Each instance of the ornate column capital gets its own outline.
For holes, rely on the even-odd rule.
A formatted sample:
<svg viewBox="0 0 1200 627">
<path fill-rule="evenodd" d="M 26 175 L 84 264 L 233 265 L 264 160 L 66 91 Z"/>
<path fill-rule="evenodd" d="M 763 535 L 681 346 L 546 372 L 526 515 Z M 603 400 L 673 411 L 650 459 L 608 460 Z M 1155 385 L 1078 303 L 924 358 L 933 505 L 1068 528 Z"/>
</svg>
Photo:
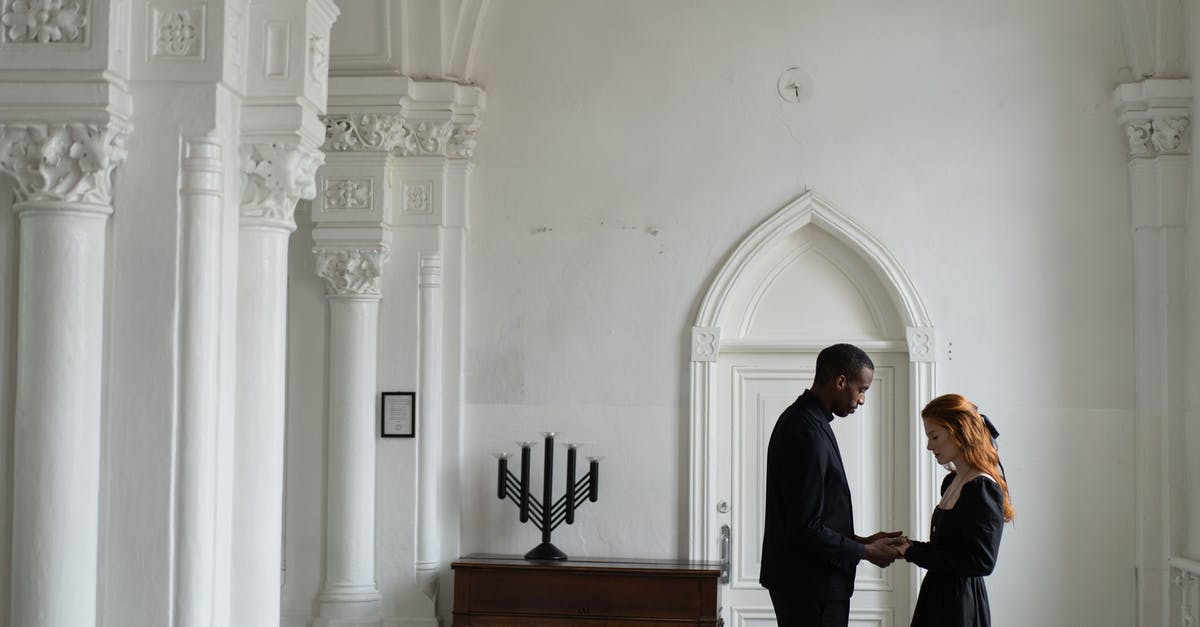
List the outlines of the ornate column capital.
<svg viewBox="0 0 1200 627">
<path fill-rule="evenodd" d="M 243 223 L 258 222 L 270 226 L 277 226 L 290 230 L 294 229 L 294 211 L 298 199 L 311 199 L 315 197 L 315 172 L 325 159 L 322 152 L 301 144 L 263 143 L 245 143 L 240 150 L 242 182 L 241 215 Z"/>
<path fill-rule="evenodd" d="M 85 123 L 0 123 L 0 171 L 16 180 L 15 192 L 18 202 L 37 201 L 53 201 L 111 205 L 111 183 L 113 170 L 127 157 L 126 141 L 129 133 L 128 127 L 115 124 Z"/>
<path fill-rule="evenodd" d="M 333 297 L 381 297 L 380 278 L 383 266 L 389 255 L 388 248 L 383 246 L 355 248 L 330 248 L 316 247 L 312 250 L 316 256 L 316 274 L 326 281 L 326 295 Z"/>
<path fill-rule="evenodd" d="M 1167 116 L 1125 122 L 1124 129 L 1129 145 L 1129 157 L 1134 158 L 1149 158 L 1161 155 L 1190 155 L 1189 129 L 1191 120 L 1185 115 Z"/>
<path fill-rule="evenodd" d="M 1130 159 L 1142 159 L 1168 155 L 1190 155 L 1190 128 L 1191 90 L 1190 81 L 1186 79 L 1148 79 L 1137 83 L 1124 84 L 1117 87 L 1113 95 L 1113 105 L 1128 142 L 1129 155 Z"/>
<path fill-rule="evenodd" d="M 381 151 L 400 157 L 437 157 L 467 160 L 473 158 L 485 100 L 482 88 L 448 81 L 420 81 L 405 77 L 333 77 L 330 82 L 329 113 L 321 118 L 325 128 L 325 139 L 322 148 L 328 152 Z"/>
<path fill-rule="evenodd" d="M 321 117 L 327 133 L 322 149 L 331 152 L 360 151 L 386 151 L 400 157 L 429 156 L 457 159 L 471 159 L 477 144 L 478 122 L 430 121 L 409 121 L 402 114 L 386 113 L 340 113 Z"/>
</svg>

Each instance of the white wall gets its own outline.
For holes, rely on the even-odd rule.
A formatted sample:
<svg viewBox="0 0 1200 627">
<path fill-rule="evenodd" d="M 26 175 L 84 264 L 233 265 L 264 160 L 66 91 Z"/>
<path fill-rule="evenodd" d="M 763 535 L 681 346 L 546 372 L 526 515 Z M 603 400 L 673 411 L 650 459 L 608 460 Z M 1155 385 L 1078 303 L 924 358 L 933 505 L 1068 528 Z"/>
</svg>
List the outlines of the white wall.
<svg viewBox="0 0 1200 627">
<path fill-rule="evenodd" d="M 517 523 L 513 505 L 496 500 L 493 452 L 552 428 L 604 455 L 600 502 L 586 505 L 573 529 L 561 527 L 554 542 L 572 555 L 668 557 L 682 555 L 686 541 L 687 334 L 700 296 L 725 255 L 757 224 L 807 188 L 813 188 L 882 240 L 912 277 L 949 345 L 941 367 L 941 390 L 965 392 L 996 419 L 1018 510 L 990 584 L 997 624 L 1129 625 L 1133 618 L 1132 261 L 1123 139 L 1108 102 L 1123 63 L 1114 7 L 1085 0 L 1003 4 L 776 2 L 506 2 L 491 9 L 479 52 L 478 79 L 489 95 L 477 158 L 468 259 L 467 415 L 463 551 L 523 552 L 538 542 L 536 529 Z M 790 65 L 812 76 L 812 96 L 796 106 L 776 95 L 776 79 Z"/>
<path fill-rule="evenodd" d="M 1019 519 L 1007 529 L 999 568 L 989 582 L 997 625 L 1129 625 L 1133 618 L 1132 263 L 1123 139 L 1110 110 L 1108 94 L 1125 73 L 1114 6 L 1089 0 L 1005 3 L 753 1 L 507 0 L 490 7 L 475 68 L 489 96 L 476 158 L 467 272 L 467 409 L 461 551 L 521 553 L 538 542 L 537 532 L 494 496 L 494 452 L 549 428 L 589 444 L 583 451 L 603 455 L 600 503 L 584 505 L 574 527 L 560 527 L 554 541 L 570 555 L 680 557 L 686 546 L 687 331 L 707 282 L 741 237 L 806 188 L 815 189 L 883 241 L 914 280 L 947 342 L 940 389 L 967 393 L 997 420 Z M 168 608 L 171 384 L 177 182 L 148 165 L 177 157 L 174 144 L 150 133 L 189 118 L 189 94 L 174 89 L 139 95 L 137 114 L 168 112 L 137 128 L 129 160 L 118 174 L 109 271 L 103 568 L 102 610 L 109 624 L 162 624 Z M 302 216 L 291 247 L 286 615 L 304 622 L 321 578 L 326 305 L 312 267 L 310 226 Z M 415 441 L 379 441 L 378 569 L 386 616 L 400 617 L 424 602 L 412 583 Z M 416 239 L 397 241 L 385 275 L 379 374 L 381 389 L 415 389 Z M 16 227 L 5 187 L 0 198 L 0 449 L 0 565 L 10 552 Z M 798 106 L 782 102 L 774 89 L 780 72 L 795 64 L 812 76 L 812 94 Z M 8 569 L 0 569 L 0 607 L 7 607 Z M 237 218 L 230 214 L 225 241 L 233 242 Z M 226 261 L 224 285 L 233 285 L 232 262 Z M 234 381 L 225 367 L 223 402 Z"/>
</svg>

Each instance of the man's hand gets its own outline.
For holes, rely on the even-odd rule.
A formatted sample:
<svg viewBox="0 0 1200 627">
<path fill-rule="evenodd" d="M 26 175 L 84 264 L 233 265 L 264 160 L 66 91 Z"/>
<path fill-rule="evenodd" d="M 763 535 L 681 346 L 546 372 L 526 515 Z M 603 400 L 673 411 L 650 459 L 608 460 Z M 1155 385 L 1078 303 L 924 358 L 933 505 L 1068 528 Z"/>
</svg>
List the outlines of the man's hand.
<svg viewBox="0 0 1200 627">
<path fill-rule="evenodd" d="M 854 537 L 857 541 L 863 544 L 868 544 L 875 541 L 886 538 L 897 538 L 903 535 L 903 531 L 898 531 L 888 532 L 880 531 L 867 537 Z"/>
<path fill-rule="evenodd" d="M 907 549 L 908 540 L 902 536 L 902 532 L 879 532 L 864 539 L 864 557 L 873 564 L 881 568 L 885 568 L 902 555 L 901 549 Z"/>
</svg>

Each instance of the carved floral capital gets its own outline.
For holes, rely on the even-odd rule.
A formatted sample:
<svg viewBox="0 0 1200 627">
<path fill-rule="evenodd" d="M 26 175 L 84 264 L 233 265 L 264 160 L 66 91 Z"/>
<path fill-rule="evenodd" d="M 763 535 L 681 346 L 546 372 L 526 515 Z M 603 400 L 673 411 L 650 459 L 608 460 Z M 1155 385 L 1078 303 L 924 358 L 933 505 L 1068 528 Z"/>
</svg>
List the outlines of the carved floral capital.
<svg viewBox="0 0 1200 627">
<path fill-rule="evenodd" d="M 470 159 L 477 145 L 478 124 L 466 123 L 424 121 L 418 122 L 407 120 L 400 114 L 351 114 L 347 115 L 329 115 L 322 118 L 326 128 L 326 140 L 321 149 L 328 151 L 387 151 L 399 156 L 438 156 L 460 159 Z"/>
<path fill-rule="evenodd" d="M 29 123 L 0 124 L 0 171 L 14 178 L 17 201 L 51 201 L 111 204 L 111 183 L 113 170 L 126 158 L 128 129 L 122 126 L 79 123 L 51 124 Z"/>
<path fill-rule="evenodd" d="M 311 199 L 315 197 L 315 172 L 324 160 L 324 155 L 319 151 L 303 146 L 284 144 L 256 144 L 243 144 L 241 151 L 242 194 L 241 203 L 241 215 L 243 219 L 256 219 L 278 223 L 289 228 L 294 226 L 293 217 L 296 204 L 299 199 Z"/>
<path fill-rule="evenodd" d="M 379 280 L 382 268 L 388 257 L 388 250 L 382 247 L 362 248 L 318 248 L 313 249 L 316 259 L 316 274 L 326 281 L 326 294 L 330 296 L 381 296 Z"/>
<path fill-rule="evenodd" d="M 1188 154 L 1190 149 L 1188 135 L 1190 120 L 1185 116 L 1164 116 L 1155 118 L 1130 121 L 1125 124 L 1124 128 L 1129 145 L 1130 158 L 1147 158 L 1161 155 Z"/>
</svg>

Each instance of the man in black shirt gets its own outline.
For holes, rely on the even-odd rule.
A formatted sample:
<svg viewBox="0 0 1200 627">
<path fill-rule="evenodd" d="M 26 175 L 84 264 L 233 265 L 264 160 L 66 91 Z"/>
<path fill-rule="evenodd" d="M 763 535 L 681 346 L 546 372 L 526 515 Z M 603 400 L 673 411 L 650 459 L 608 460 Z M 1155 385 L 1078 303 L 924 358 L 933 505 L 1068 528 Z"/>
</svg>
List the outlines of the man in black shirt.
<svg viewBox="0 0 1200 627">
<path fill-rule="evenodd" d="M 901 532 L 880 532 L 864 538 L 854 534 L 851 496 L 836 439 L 830 425 L 835 416 L 846 417 L 863 404 L 874 375 L 874 364 L 866 353 L 851 344 L 836 344 L 819 352 L 813 384 L 777 419 L 767 451 L 766 510 L 760 583 L 769 590 L 779 627 L 846 627 L 857 564 L 863 557 L 880 567 L 888 566 L 898 557 Z"/>
</svg>

